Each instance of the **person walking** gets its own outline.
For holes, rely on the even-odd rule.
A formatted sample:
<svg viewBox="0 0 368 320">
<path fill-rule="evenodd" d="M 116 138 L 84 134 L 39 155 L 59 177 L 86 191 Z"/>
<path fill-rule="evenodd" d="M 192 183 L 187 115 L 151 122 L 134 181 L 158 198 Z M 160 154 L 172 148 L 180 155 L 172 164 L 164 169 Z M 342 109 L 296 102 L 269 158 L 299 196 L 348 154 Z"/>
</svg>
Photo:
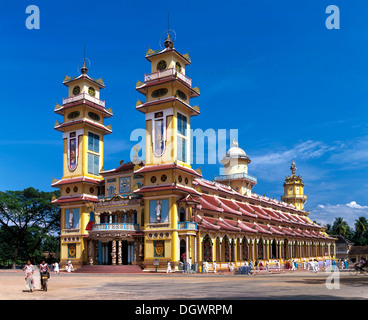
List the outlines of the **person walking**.
<svg viewBox="0 0 368 320">
<path fill-rule="evenodd" d="M 43 283 L 44 279 L 43 281 L 43 276 L 45 273 L 48 277 L 49 275 L 49 269 L 48 264 L 44 261 L 46 260 L 42 260 L 42 262 L 39 267 L 40 277 L 41 289 L 43 289 L 44 288 Z"/>
<path fill-rule="evenodd" d="M 59 274 L 60 273 L 59 269 L 59 265 L 58 262 L 55 262 L 54 265 L 54 274 Z"/>
<path fill-rule="evenodd" d="M 33 292 L 34 288 L 35 288 L 34 283 L 34 279 L 33 275 L 34 273 L 34 269 L 33 265 L 32 265 L 30 260 L 28 260 L 27 263 L 23 269 L 23 270 L 25 273 L 25 277 L 26 285 L 30 290 L 30 292 Z"/>
</svg>

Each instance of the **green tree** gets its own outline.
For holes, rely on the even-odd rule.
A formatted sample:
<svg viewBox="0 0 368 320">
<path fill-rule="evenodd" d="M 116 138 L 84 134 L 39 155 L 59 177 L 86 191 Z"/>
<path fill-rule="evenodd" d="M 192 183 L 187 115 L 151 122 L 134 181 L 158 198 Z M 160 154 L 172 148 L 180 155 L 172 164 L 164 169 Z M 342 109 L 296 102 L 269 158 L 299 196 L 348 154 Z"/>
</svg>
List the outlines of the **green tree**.
<svg viewBox="0 0 368 320">
<path fill-rule="evenodd" d="M 368 245 L 368 222 L 366 218 L 364 217 L 359 217 L 359 218 L 355 220 L 355 230 L 353 238 L 354 245 L 360 246 L 364 246 Z"/>
<path fill-rule="evenodd" d="M 331 228 L 332 232 L 332 234 L 336 235 L 340 235 L 347 239 L 351 240 L 352 238 L 353 232 L 348 224 L 342 217 L 337 217 L 339 218 L 335 218 L 335 220 Z"/>
<path fill-rule="evenodd" d="M 0 192 L 0 224 L 3 237 L 8 239 L 7 247 L 8 253 L 6 256 L 8 259 L 11 252 L 12 267 L 15 268 L 18 259 L 36 258 L 40 256 L 40 249 L 43 241 L 51 235 L 56 235 L 60 230 L 59 208 L 51 204 L 51 200 L 53 196 L 58 196 L 59 191 L 51 192 L 42 192 L 31 187 L 20 191 L 10 191 Z M 1 250 L 0 253 L 5 254 Z"/>
</svg>

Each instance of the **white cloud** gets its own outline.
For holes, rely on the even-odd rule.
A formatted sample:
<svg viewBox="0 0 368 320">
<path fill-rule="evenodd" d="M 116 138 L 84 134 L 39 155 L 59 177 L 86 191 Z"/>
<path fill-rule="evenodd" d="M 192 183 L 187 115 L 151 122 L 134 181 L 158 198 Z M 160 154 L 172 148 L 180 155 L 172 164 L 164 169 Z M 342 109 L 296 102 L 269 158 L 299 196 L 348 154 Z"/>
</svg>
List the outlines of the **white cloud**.
<svg viewBox="0 0 368 320">
<path fill-rule="evenodd" d="M 341 217 L 354 229 L 355 220 L 362 216 L 367 217 L 368 219 L 368 206 L 360 205 L 355 201 L 352 201 L 346 204 L 339 204 L 333 205 L 329 204 L 325 205 L 319 204 L 316 208 L 312 210 L 309 217 L 314 220 L 323 225 L 330 224 L 332 225 L 336 217 Z"/>
<path fill-rule="evenodd" d="M 303 170 L 298 171 L 296 172 L 309 180 L 310 181 L 321 180 L 326 173 L 321 169 L 317 167 L 311 167 L 308 163 L 308 168 L 306 163 L 313 159 L 316 159 L 335 149 L 327 145 L 320 141 L 307 140 L 307 141 L 300 143 L 289 149 L 280 150 L 275 152 L 271 152 L 260 155 L 251 156 L 252 161 L 249 168 L 250 173 L 260 177 L 264 180 L 271 182 L 275 182 L 282 183 L 285 176 L 290 174 L 289 169 L 292 161 L 295 160 L 298 169 L 298 163 L 303 163 Z"/>
<path fill-rule="evenodd" d="M 328 159 L 328 163 L 337 164 L 342 164 L 344 169 L 349 168 L 349 169 L 353 168 L 358 169 L 368 166 L 368 136 L 363 136 L 340 144 L 340 146 L 334 154 Z"/>
<path fill-rule="evenodd" d="M 332 151 L 335 147 L 330 147 L 319 141 L 308 140 L 299 144 L 288 150 L 269 153 L 261 156 L 257 156 L 253 157 L 254 166 L 258 166 L 268 164 L 273 164 L 271 165 L 279 164 L 288 163 L 296 159 L 311 159 L 320 157 L 327 152 Z"/>
<path fill-rule="evenodd" d="M 356 201 L 351 201 L 350 203 L 346 204 L 348 207 L 356 209 L 367 209 L 368 207 L 368 206 L 362 206 L 356 203 Z"/>
</svg>

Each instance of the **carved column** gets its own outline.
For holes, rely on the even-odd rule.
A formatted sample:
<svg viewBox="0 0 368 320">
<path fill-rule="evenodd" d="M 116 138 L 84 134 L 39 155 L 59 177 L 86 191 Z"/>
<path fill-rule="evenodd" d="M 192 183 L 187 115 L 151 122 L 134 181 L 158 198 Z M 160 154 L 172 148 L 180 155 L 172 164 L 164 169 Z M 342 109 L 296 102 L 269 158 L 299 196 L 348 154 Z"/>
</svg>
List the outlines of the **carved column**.
<svg viewBox="0 0 368 320">
<path fill-rule="evenodd" d="M 118 265 L 122 265 L 122 241 L 120 240 L 118 240 Z"/>
<path fill-rule="evenodd" d="M 94 264 L 94 255 L 95 257 L 94 249 L 94 245 L 93 240 L 89 240 L 88 245 L 88 256 L 89 264 L 92 265 Z"/>
<path fill-rule="evenodd" d="M 94 245 L 95 251 L 94 250 L 95 254 L 94 257 L 95 261 L 95 264 L 99 264 L 98 253 L 99 249 L 98 251 L 98 245 L 99 247 L 98 241 L 94 241 Z"/>
<path fill-rule="evenodd" d="M 112 254 L 111 252 L 112 260 L 112 265 L 116 265 L 116 240 L 113 240 L 112 243 Z"/>
</svg>

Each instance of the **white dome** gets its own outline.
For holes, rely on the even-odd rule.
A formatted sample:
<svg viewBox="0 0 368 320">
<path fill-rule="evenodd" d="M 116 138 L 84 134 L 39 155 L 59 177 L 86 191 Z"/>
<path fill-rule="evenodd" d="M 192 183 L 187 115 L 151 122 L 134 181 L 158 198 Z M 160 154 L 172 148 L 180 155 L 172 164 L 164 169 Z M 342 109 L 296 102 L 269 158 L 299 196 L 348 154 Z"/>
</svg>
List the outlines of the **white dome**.
<svg viewBox="0 0 368 320">
<path fill-rule="evenodd" d="M 226 153 L 221 162 L 223 164 L 227 163 L 230 159 L 245 159 L 249 161 L 248 163 L 250 162 L 250 158 L 249 157 L 245 152 L 244 150 L 238 147 L 238 143 L 234 138 L 233 143 L 233 145 Z"/>
</svg>

